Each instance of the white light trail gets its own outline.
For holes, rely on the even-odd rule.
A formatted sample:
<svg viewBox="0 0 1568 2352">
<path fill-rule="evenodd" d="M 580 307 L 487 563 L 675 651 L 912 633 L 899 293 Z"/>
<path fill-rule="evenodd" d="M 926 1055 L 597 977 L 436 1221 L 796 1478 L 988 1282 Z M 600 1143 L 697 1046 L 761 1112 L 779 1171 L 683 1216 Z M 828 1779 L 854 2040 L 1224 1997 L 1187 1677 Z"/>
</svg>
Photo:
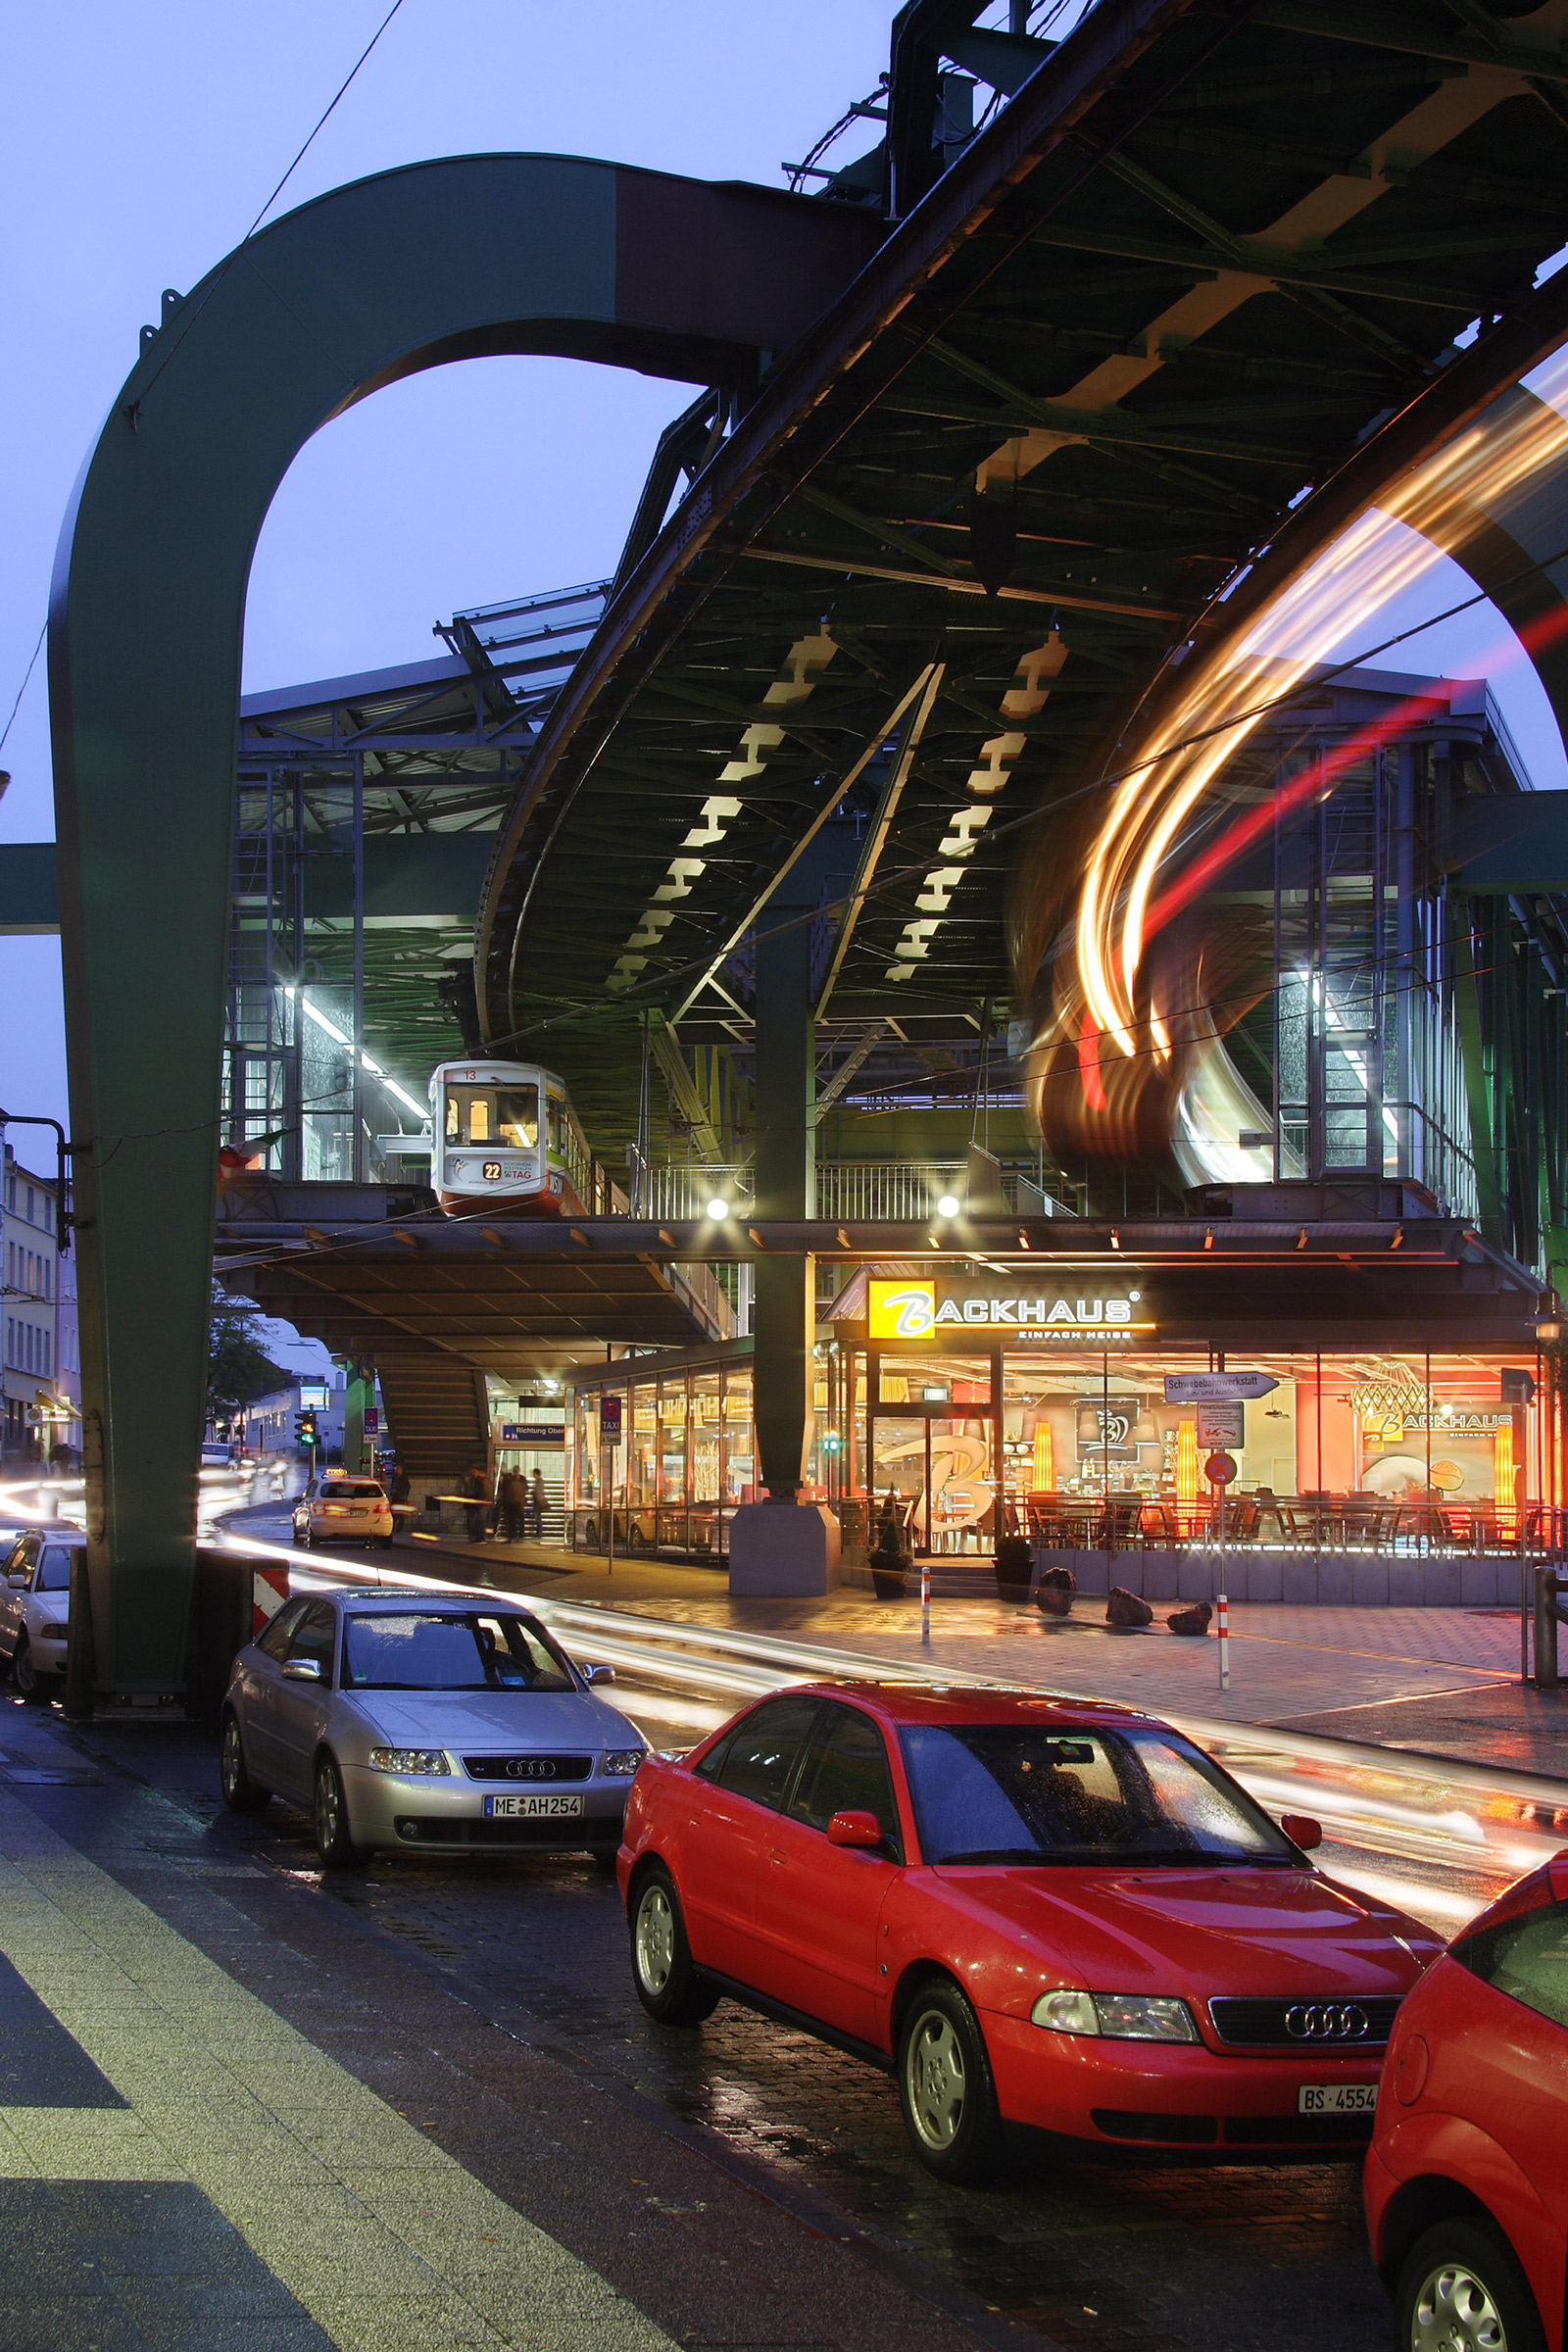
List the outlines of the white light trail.
<svg viewBox="0 0 1568 2352">
<path fill-rule="evenodd" d="M 354 1051 L 353 1040 L 313 1004 L 304 988 L 287 987 L 283 993 L 295 1000 L 307 1017 L 352 1054 Z M 416 1101 L 400 1084 L 389 1077 L 371 1057 L 361 1052 L 358 1061 L 364 1070 L 376 1078 L 391 1095 L 422 1121 L 428 1116 L 428 1104 Z"/>
</svg>

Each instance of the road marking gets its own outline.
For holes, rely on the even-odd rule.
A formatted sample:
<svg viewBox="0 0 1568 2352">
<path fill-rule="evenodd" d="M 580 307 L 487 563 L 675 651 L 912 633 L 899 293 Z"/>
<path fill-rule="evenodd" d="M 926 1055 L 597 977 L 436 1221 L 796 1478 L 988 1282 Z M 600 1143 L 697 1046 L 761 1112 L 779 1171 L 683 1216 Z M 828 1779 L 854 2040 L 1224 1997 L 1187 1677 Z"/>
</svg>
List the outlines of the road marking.
<svg viewBox="0 0 1568 2352">
<path fill-rule="evenodd" d="M 598 2274 L 512 2209 L 428 2138 L 13 1798 L 0 1791 L 0 1950 L 126 2101 L 128 2110 L 0 2108 L 0 2179 L 190 2180 L 208 2197 L 342 2352 L 383 2352 L 391 2340 L 413 2352 L 675 2352 L 669 2338 Z"/>
</svg>

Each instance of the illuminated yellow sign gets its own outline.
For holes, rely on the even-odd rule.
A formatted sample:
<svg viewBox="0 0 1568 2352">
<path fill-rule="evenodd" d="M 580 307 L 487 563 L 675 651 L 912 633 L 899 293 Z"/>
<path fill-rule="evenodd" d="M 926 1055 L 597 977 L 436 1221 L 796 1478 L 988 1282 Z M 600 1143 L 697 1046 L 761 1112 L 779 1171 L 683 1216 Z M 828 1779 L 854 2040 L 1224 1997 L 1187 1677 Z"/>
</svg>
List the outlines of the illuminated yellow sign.
<svg viewBox="0 0 1568 2352">
<path fill-rule="evenodd" d="M 873 1339 L 923 1339 L 932 1335 L 936 1321 L 936 1295 L 934 1281 L 872 1279 L 868 1286 L 868 1336 Z"/>
</svg>

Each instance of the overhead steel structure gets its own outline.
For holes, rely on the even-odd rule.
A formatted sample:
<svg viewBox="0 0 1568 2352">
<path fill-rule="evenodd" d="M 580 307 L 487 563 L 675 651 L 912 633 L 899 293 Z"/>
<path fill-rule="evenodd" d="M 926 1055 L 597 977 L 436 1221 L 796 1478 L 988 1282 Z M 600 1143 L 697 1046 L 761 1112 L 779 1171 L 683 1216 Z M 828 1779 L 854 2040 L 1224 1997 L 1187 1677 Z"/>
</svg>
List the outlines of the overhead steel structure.
<svg viewBox="0 0 1568 2352">
<path fill-rule="evenodd" d="M 1354 516 L 1474 419 L 1568 333 L 1568 284 L 1532 285 L 1568 221 L 1566 0 L 1506 21 L 1471 0 L 1397 0 L 1352 12 L 1320 0 L 1102 0 L 1059 49 L 973 26 L 977 7 L 912 0 L 896 22 L 885 153 L 807 200 L 539 157 L 431 163 L 336 192 L 252 238 L 185 298 L 171 295 L 84 472 L 63 536 L 50 631 L 65 948 L 81 1244 L 90 1563 L 102 1683 L 121 1690 L 178 1683 L 213 1203 L 240 631 L 249 552 L 281 472 L 318 424 L 401 373 L 485 352 L 552 350 L 710 386 L 723 437 L 652 545 L 625 565 L 601 625 L 533 748 L 485 883 L 477 956 L 482 1023 L 494 1044 L 522 1035 L 565 1067 L 597 1001 L 733 1018 L 737 976 L 754 991 L 760 1219 L 800 1217 L 808 1193 L 812 1023 L 889 1016 L 912 1036 L 1034 984 L 1050 944 L 1004 928 L 1005 820 L 1089 784 L 1189 679 Z M 763 1477 L 786 1493 L 799 1448 L 809 1259 L 787 1250 L 758 1269 L 759 1330 L 781 1384 L 757 1405 Z M 863 782 L 850 909 L 822 947 L 826 817 Z M 1484 494 L 1452 543 L 1479 574 L 1531 533 Z M 1013 94 L 972 141 L 953 136 L 952 66 Z"/>
</svg>

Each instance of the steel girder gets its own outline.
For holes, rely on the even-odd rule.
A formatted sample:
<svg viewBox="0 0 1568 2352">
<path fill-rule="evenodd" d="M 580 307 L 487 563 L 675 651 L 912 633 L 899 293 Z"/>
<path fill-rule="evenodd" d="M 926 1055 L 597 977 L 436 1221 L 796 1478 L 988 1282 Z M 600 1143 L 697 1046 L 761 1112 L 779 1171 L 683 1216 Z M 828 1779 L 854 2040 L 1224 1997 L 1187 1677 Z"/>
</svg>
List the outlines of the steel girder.
<svg viewBox="0 0 1568 2352">
<path fill-rule="evenodd" d="M 100 1687 L 119 1691 L 178 1689 L 183 1671 L 213 1232 L 241 634 L 250 556 L 271 496 L 301 446 L 325 421 L 387 382 L 452 359 L 546 351 L 735 389 L 756 382 L 760 354 L 787 346 L 852 274 L 878 234 L 877 224 L 808 200 L 566 159 L 502 155 L 432 162 L 367 179 L 304 206 L 231 253 L 184 299 L 171 294 L 82 472 L 62 533 L 51 607 L 50 677 L 79 1248 L 89 1562 Z"/>
</svg>

